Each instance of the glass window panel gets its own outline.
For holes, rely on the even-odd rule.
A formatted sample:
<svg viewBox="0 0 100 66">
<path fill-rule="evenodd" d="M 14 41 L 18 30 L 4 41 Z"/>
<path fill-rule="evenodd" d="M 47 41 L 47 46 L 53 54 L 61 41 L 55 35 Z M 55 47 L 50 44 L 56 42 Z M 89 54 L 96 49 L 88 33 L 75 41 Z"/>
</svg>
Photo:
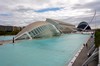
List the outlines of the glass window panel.
<svg viewBox="0 0 100 66">
<path fill-rule="evenodd" d="M 41 28 L 39 27 L 38 28 L 38 29 L 41 33 Z"/>
<path fill-rule="evenodd" d="M 37 29 L 40 34 L 41 30 L 40 31 L 39 26 Z"/>
<path fill-rule="evenodd" d="M 30 39 L 28 35 L 26 34 L 23 35 L 16 39 L 19 40 L 26 39 Z"/>
<path fill-rule="evenodd" d="M 36 29 L 35 28 L 34 31 L 37 35 L 38 33 Z"/>
<path fill-rule="evenodd" d="M 28 33 L 30 34 L 32 38 L 34 38 L 34 34 L 31 32 Z"/>
<path fill-rule="evenodd" d="M 31 31 L 35 36 L 36 34 L 34 30 Z"/>
<path fill-rule="evenodd" d="M 42 26 L 40 27 L 41 31 L 43 31 Z"/>
<path fill-rule="evenodd" d="M 37 29 L 36 27 L 36 31 L 39 33 L 38 27 Z"/>
<path fill-rule="evenodd" d="M 42 25 L 41 28 L 43 30 L 44 30 Z"/>
</svg>

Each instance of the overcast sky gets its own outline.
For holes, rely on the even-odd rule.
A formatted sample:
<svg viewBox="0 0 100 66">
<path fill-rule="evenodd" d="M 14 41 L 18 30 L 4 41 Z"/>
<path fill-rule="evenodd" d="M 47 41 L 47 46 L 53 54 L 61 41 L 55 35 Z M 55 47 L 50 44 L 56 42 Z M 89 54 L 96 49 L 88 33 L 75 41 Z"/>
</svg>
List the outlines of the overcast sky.
<svg viewBox="0 0 100 66">
<path fill-rule="evenodd" d="M 95 9 L 96 11 L 96 16 L 91 24 L 91 27 L 94 27 L 96 23 L 96 27 L 99 27 L 100 25 L 100 17 L 99 19 L 100 15 L 100 0 L 0 0 L 0 25 L 9 25 L 20 26 L 24 26 L 29 24 L 33 22 L 43 20 L 43 22 L 46 18 L 50 18 L 59 20 L 69 23 L 77 25 L 82 21 L 86 21 L 86 22 L 90 23 L 90 21 L 92 18 L 94 14 Z"/>
</svg>

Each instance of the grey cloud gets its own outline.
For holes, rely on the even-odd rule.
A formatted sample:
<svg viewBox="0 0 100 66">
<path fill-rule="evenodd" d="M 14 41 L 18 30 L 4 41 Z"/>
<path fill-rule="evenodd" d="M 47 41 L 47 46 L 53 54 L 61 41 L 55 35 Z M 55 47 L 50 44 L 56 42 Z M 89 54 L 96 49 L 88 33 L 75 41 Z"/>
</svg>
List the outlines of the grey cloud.
<svg viewBox="0 0 100 66">
<path fill-rule="evenodd" d="M 78 25 L 80 22 L 85 21 L 88 23 L 89 23 L 90 27 L 92 25 L 96 25 L 94 24 L 99 25 L 100 25 L 100 20 L 98 16 L 100 15 L 96 16 L 92 22 L 90 22 L 92 18 L 92 16 L 88 16 L 87 18 L 87 16 L 83 17 L 79 16 L 75 17 L 70 17 L 66 19 L 62 19 L 62 21 L 70 23 L 69 22 L 72 24 Z"/>
<path fill-rule="evenodd" d="M 35 9 L 28 7 L 24 7 L 26 6 L 18 5 L 20 6 L 16 6 L 16 9 L 15 7 L 14 11 L 21 12 L 33 11 Z"/>
<path fill-rule="evenodd" d="M 33 0 L 0 0 L 0 11 L 10 11 L 8 10 L 13 11 L 14 10 L 19 12 L 23 12 L 28 11 L 33 9 L 26 6 L 28 5 L 31 5 L 33 3 L 31 1 Z"/>
<path fill-rule="evenodd" d="M 13 14 L 8 12 L 4 12 L 6 13 L 0 13 L 0 16 L 3 17 L 9 17 L 13 16 Z"/>
<path fill-rule="evenodd" d="M 28 3 L 30 1 L 26 0 L 0 0 L 0 4 L 3 5 L 10 5 L 15 6 L 13 5 L 19 4 Z"/>
<path fill-rule="evenodd" d="M 29 24 L 30 23 L 34 21 L 43 20 L 45 20 L 45 17 L 41 16 L 37 17 L 39 16 L 33 16 L 35 15 L 31 13 L 34 12 L 34 8 L 32 6 L 31 8 L 31 3 L 32 5 L 34 0 L 0 0 L 0 17 L 1 21 L 0 19 L 0 24 L 2 24 L 9 25 L 7 24 L 12 25 L 19 25 L 17 26 L 22 25 L 23 26 L 24 24 L 24 26 Z M 99 0 L 95 0 L 97 1 L 89 3 L 83 5 L 80 3 L 81 4 L 77 4 L 73 7 L 71 8 L 74 9 L 83 9 L 87 8 L 88 9 L 97 10 L 97 14 L 99 14 L 95 17 L 97 18 L 91 23 L 94 24 L 96 22 L 98 25 L 100 22 L 99 23 L 100 20 L 99 15 L 100 17 L 99 13 L 100 15 L 100 4 L 99 6 L 100 2 Z M 89 22 L 92 16 L 81 16 L 71 17 L 67 16 L 65 17 L 64 15 L 64 18 L 68 18 L 66 19 L 61 19 L 64 21 L 69 23 L 76 24 L 76 25 L 80 23 L 81 21 L 85 21 Z M 86 11 L 86 15 L 88 13 L 92 14 L 94 12 L 90 11 L 92 12 L 89 11 Z M 38 4 L 42 4 L 43 3 L 39 3 L 35 2 Z M 28 15 L 26 15 L 27 12 Z M 8 16 L 12 16 L 10 17 L 8 17 Z M 63 14 L 61 15 L 63 16 Z M 6 15 L 7 17 L 6 19 Z M 30 6 L 27 6 L 28 5 Z M 3 12 L 5 13 L 2 13 Z M 11 13 L 13 14 L 10 14 Z"/>
<path fill-rule="evenodd" d="M 91 11 L 84 11 L 85 12 L 85 14 L 89 14 L 88 16 L 77 16 L 77 18 L 74 18 L 73 16 L 71 21 L 78 21 L 78 22 L 81 22 L 81 21 L 87 21 L 89 23 L 90 21 L 93 16 L 92 15 L 94 14 L 94 10 L 96 10 L 96 15 L 93 21 L 90 25 L 94 25 L 97 24 L 97 25 L 100 25 L 100 0 L 95 0 L 94 2 L 86 3 L 86 4 L 84 4 L 83 5 L 80 3 L 80 4 L 75 4 L 74 7 L 72 7 L 73 10 L 77 9 L 76 10 L 80 10 L 80 9 L 91 9 Z M 70 20 L 69 21 L 70 21 Z"/>
<path fill-rule="evenodd" d="M 87 9 L 85 8 L 95 10 L 98 12 L 100 12 L 100 1 L 98 0 L 96 0 L 96 1 L 88 3 L 81 5 L 83 4 L 75 4 L 73 8 L 72 6 L 72 9 Z"/>
</svg>

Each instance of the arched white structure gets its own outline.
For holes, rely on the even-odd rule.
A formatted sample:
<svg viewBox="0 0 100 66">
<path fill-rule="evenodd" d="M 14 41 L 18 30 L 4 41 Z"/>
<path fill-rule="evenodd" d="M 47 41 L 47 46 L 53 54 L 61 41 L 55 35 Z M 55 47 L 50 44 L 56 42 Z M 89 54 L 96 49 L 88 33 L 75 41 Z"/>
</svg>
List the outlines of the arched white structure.
<svg viewBox="0 0 100 66">
<path fill-rule="evenodd" d="M 15 40 L 29 39 L 39 38 L 42 37 L 46 37 L 56 35 L 60 35 L 60 31 L 55 27 L 55 25 L 49 23 L 44 21 L 39 21 L 32 23 L 27 26 L 15 36 Z"/>
<path fill-rule="evenodd" d="M 47 17 L 46 22 L 47 22 L 52 24 L 56 26 L 58 30 L 62 32 L 63 33 L 67 33 L 75 31 L 76 27 L 75 29 L 75 25 L 74 25 L 64 22 L 61 21 L 48 18 Z"/>
</svg>

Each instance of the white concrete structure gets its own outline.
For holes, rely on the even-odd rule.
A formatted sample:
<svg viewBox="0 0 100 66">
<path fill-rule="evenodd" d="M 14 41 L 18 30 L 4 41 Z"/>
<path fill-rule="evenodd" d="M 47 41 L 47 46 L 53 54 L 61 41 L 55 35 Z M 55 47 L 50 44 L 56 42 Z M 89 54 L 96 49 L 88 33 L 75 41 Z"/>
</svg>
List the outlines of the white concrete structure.
<svg viewBox="0 0 100 66">
<path fill-rule="evenodd" d="M 67 33 L 75 31 L 76 27 L 75 29 L 75 25 L 74 25 L 60 21 L 52 19 L 47 18 L 46 21 L 47 22 L 48 22 L 56 26 L 58 30 L 59 30 L 64 33 Z"/>
<path fill-rule="evenodd" d="M 45 21 L 38 21 L 33 23 L 32 23 L 27 26 L 15 36 L 15 40 L 29 39 L 31 39 L 43 37 L 49 37 L 55 35 L 60 35 L 60 33 L 58 29 L 52 24 Z"/>
<path fill-rule="evenodd" d="M 39 21 L 32 23 L 27 26 L 15 36 L 15 40 L 29 39 L 31 39 L 43 37 L 48 37 L 56 35 L 60 35 L 62 33 L 67 32 L 71 32 L 75 29 L 72 29 L 76 27 L 75 26 L 71 24 L 66 23 L 56 20 L 50 19 L 46 19 L 46 21 Z"/>
</svg>

